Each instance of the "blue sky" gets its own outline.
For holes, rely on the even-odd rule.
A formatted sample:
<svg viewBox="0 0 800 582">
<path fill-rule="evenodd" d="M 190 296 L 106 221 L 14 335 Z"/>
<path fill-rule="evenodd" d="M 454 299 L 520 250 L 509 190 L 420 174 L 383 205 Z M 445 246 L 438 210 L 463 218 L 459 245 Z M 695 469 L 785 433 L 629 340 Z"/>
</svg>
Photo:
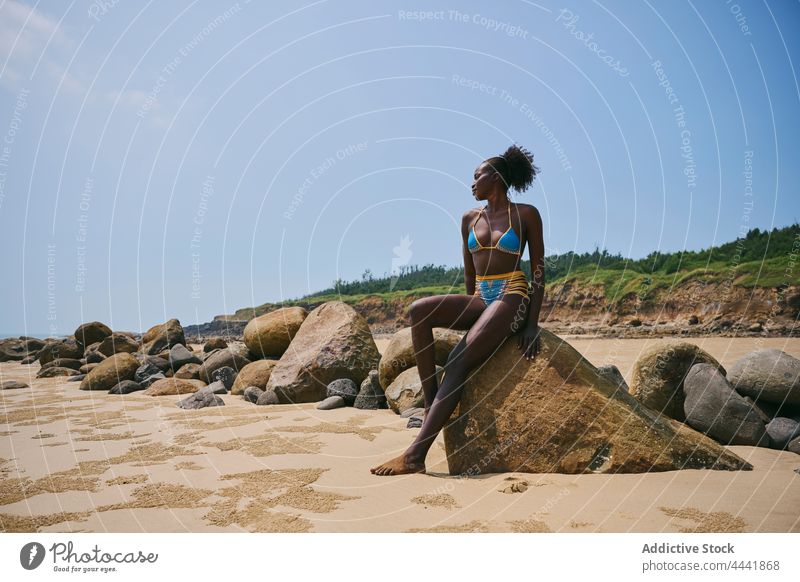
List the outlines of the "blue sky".
<svg viewBox="0 0 800 582">
<path fill-rule="evenodd" d="M 734 239 L 749 228 L 784 226 L 800 220 L 798 178 L 800 93 L 798 86 L 800 4 L 796 1 L 495 2 L 135 2 L 123 0 L 24 3 L 8 0 L 0 4 L 0 222 L 6 278 L 0 292 L 0 332 L 69 335 L 81 321 L 102 320 L 116 329 L 138 331 L 175 316 L 188 325 L 247 306 L 294 297 L 329 286 L 335 278 L 356 279 L 367 269 L 380 276 L 399 264 L 461 264 L 460 216 L 476 204 L 469 190 L 475 165 L 516 142 L 530 149 L 542 171 L 533 188 L 515 200 L 536 205 L 544 218 L 546 254 L 602 248 L 638 259 L 653 250 L 699 249 Z"/>
</svg>

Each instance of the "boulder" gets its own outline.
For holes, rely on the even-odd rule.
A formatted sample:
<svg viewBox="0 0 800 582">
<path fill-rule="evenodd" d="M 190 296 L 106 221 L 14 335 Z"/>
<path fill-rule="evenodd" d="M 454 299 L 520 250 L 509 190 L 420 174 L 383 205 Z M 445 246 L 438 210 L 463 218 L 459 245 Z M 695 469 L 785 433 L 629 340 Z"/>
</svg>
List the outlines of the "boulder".
<svg viewBox="0 0 800 582">
<path fill-rule="evenodd" d="M 30 339 L 17 339 L 9 338 L 0 341 L 0 362 L 7 361 L 23 361 L 33 356 L 35 361 L 37 355 L 45 345 L 45 342 L 34 338 Z"/>
<path fill-rule="evenodd" d="M 266 386 L 273 368 L 277 364 L 277 360 L 258 360 L 243 367 L 234 380 L 230 393 L 236 395 L 243 394 L 245 389 L 250 386 L 258 387 L 263 390 Z"/>
<path fill-rule="evenodd" d="M 274 405 L 280 403 L 279 399 L 276 393 L 272 390 L 264 390 L 258 397 L 256 404 L 259 405 Z"/>
<path fill-rule="evenodd" d="M 120 382 L 124 380 L 132 380 L 139 366 L 139 362 L 134 356 L 127 352 L 123 352 L 112 355 L 101 362 L 88 373 L 81 383 L 80 390 L 102 390 L 107 391 Z"/>
<path fill-rule="evenodd" d="M 723 445 L 769 446 L 769 440 L 764 422 L 758 411 L 733 389 L 725 377 L 712 365 L 702 363 L 692 366 L 684 381 L 685 400 L 684 405 L 686 424 L 712 438 Z"/>
<path fill-rule="evenodd" d="M 171 348 L 177 344 L 186 344 L 184 331 L 178 319 L 173 318 L 162 324 L 155 325 L 146 331 L 142 338 L 141 353 L 149 355 L 154 355 Z"/>
<path fill-rule="evenodd" d="M 266 388 L 275 392 L 282 403 L 316 402 L 326 397 L 328 384 L 335 379 L 349 378 L 358 384 L 377 366 L 380 356 L 366 320 L 347 304 L 340 301 L 331 301 L 321 305 L 309 313 L 286 351 L 271 372 Z"/>
<path fill-rule="evenodd" d="M 178 402 L 177 406 L 183 409 L 199 409 L 211 406 L 222 406 L 225 404 L 223 400 L 213 392 L 208 390 L 202 389 Z"/>
<path fill-rule="evenodd" d="M 208 383 L 213 381 L 211 374 L 218 369 L 227 366 L 238 372 L 251 362 L 248 359 L 236 353 L 229 348 L 226 348 L 212 353 L 205 360 L 201 366 L 199 373 L 200 379 Z"/>
<path fill-rule="evenodd" d="M 5 380 L 0 382 L 0 390 L 5 390 L 20 389 L 29 388 L 28 384 L 20 381 L 14 380 Z"/>
<path fill-rule="evenodd" d="M 329 410 L 345 406 L 346 404 L 344 398 L 335 394 L 334 396 L 330 396 L 321 401 L 317 404 L 316 408 L 320 410 Z"/>
<path fill-rule="evenodd" d="M 770 348 L 751 352 L 747 354 L 732 365 L 728 378 L 738 393 L 752 397 L 757 402 L 763 401 L 770 403 L 796 405 L 800 404 L 800 360 L 778 349 Z"/>
<path fill-rule="evenodd" d="M 112 330 L 106 325 L 98 321 L 94 321 L 80 325 L 73 334 L 78 344 L 83 347 L 88 346 L 94 343 L 103 341 L 104 339 L 112 334 Z"/>
<path fill-rule="evenodd" d="M 378 368 L 381 387 L 385 390 L 400 373 L 417 365 L 410 327 L 406 327 L 394 333 L 389 343 L 386 347 L 381 357 Z M 435 361 L 436 365 L 444 366 L 451 351 L 461 339 L 462 335 L 452 330 L 445 328 L 433 328 Z"/>
<path fill-rule="evenodd" d="M 476 370 L 469 375 L 451 422 L 445 426 L 444 437 L 450 474 L 466 474 L 512 472 L 550 473 L 638 473 L 684 469 L 751 470 L 751 465 L 706 436 L 645 406 L 599 374 L 594 366 L 565 341 L 540 327 L 540 354 L 532 361 L 520 358 L 516 338 L 511 336 Z"/>
<path fill-rule="evenodd" d="M 196 392 L 206 385 L 200 380 L 187 380 L 172 378 L 159 379 L 143 392 L 144 395 L 152 396 L 175 395 L 187 394 Z"/>
<path fill-rule="evenodd" d="M 195 354 L 182 344 L 176 344 L 170 348 L 168 362 L 173 371 L 177 371 L 183 366 L 190 363 L 197 364 L 202 364 L 202 360 Z"/>
<path fill-rule="evenodd" d="M 83 350 L 72 337 L 62 340 L 47 340 L 42 348 L 37 352 L 37 356 L 41 365 L 43 365 L 55 359 L 61 358 L 80 359 L 83 355 Z"/>
<path fill-rule="evenodd" d="M 199 373 L 202 366 L 199 364 L 190 363 L 184 365 L 178 370 L 174 374 L 174 378 L 187 379 L 199 379 Z"/>
<path fill-rule="evenodd" d="M 715 366 L 723 375 L 726 371 L 711 355 L 692 343 L 675 340 L 664 340 L 644 349 L 634 365 L 630 393 L 641 403 L 655 411 L 680 421 L 685 420 L 683 380 L 692 366 L 699 363 L 705 363 Z"/>
<path fill-rule="evenodd" d="M 249 386 L 244 389 L 243 394 L 243 399 L 256 405 L 260 396 L 264 393 L 264 389 L 254 386 Z"/>
<path fill-rule="evenodd" d="M 49 378 L 63 376 L 72 376 L 79 375 L 80 372 L 72 368 L 61 367 L 55 366 L 56 367 L 51 367 L 40 370 L 37 374 L 37 378 Z"/>
<path fill-rule="evenodd" d="M 93 369 L 99 365 L 99 363 L 87 363 L 80 367 L 79 370 L 80 373 L 87 374 Z"/>
<path fill-rule="evenodd" d="M 145 387 L 132 380 L 124 380 L 114 386 L 109 390 L 109 394 L 119 395 L 123 395 L 143 390 L 145 389 Z"/>
<path fill-rule="evenodd" d="M 368 377 L 361 384 L 359 392 L 353 404 L 353 408 L 372 410 L 388 408 L 386 397 L 380 385 L 378 370 L 371 370 Z"/>
<path fill-rule="evenodd" d="M 203 351 L 207 353 L 220 349 L 225 349 L 228 345 L 225 339 L 218 337 L 214 337 L 216 338 L 211 338 L 204 344 Z"/>
<path fill-rule="evenodd" d="M 796 454 L 800 454 L 800 436 L 792 440 L 787 446 L 787 450 Z M 800 474 L 800 470 L 795 470 L 798 471 Z"/>
<path fill-rule="evenodd" d="M 342 398 L 346 405 L 352 406 L 358 394 L 359 390 L 358 386 L 350 378 L 340 378 L 342 379 L 337 379 L 328 384 L 326 393 L 328 398 L 334 396 L 338 396 Z"/>
<path fill-rule="evenodd" d="M 139 345 L 137 341 L 131 338 L 126 334 L 115 332 L 102 341 L 97 348 L 98 352 L 107 357 L 115 354 L 124 352 L 129 353 L 134 353 L 139 349 Z"/>
<path fill-rule="evenodd" d="M 301 306 L 281 308 L 250 320 L 246 326 L 243 333 L 244 342 L 252 353 L 259 357 L 281 357 L 286 350 L 309 313 Z"/>
<path fill-rule="evenodd" d="M 99 341 L 87 347 L 84 352 L 84 358 L 87 363 L 98 363 L 104 360 L 107 356 L 98 351 L 99 346 L 101 345 Z"/>
<path fill-rule="evenodd" d="M 227 349 L 241 357 L 242 357 L 250 361 L 254 361 L 260 358 L 256 355 L 251 353 L 245 343 L 241 341 L 229 341 L 228 344 Z"/>
<path fill-rule="evenodd" d="M 224 366 L 215 370 L 211 374 L 212 383 L 220 383 L 224 386 L 226 393 L 232 386 L 236 377 L 236 372 L 231 368 L 227 366 Z"/>
<path fill-rule="evenodd" d="M 787 448 L 790 442 L 800 436 L 800 423 L 794 419 L 783 417 L 775 417 L 765 427 L 770 439 L 772 448 L 780 450 Z"/>
<path fill-rule="evenodd" d="M 41 372 L 51 367 L 62 367 L 71 368 L 75 370 L 79 370 L 83 364 L 81 362 L 79 359 L 67 358 L 58 358 L 41 366 L 40 371 Z"/>
<path fill-rule="evenodd" d="M 390 409 L 399 414 L 410 408 L 420 408 L 424 407 L 425 401 L 424 394 L 417 366 L 404 371 L 396 377 L 385 392 L 387 403 Z M 436 369 L 438 385 L 441 385 L 445 368 L 437 365 Z"/>
</svg>

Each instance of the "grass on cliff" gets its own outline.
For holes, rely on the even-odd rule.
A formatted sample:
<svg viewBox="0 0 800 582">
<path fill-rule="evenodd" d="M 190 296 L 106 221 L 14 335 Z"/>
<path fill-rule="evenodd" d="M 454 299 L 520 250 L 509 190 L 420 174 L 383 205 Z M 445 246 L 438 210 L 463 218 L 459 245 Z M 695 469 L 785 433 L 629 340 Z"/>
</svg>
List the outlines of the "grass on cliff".
<svg viewBox="0 0 800 582">
<path fill-rule="evenodd" d="M 798 284 L 797 258 L 800 253 L 800 224 L 795 224 L 771 231 L 751 230 L 743 237 L 706 250 L 669 253 L 653 252 L 638 260 L 628 259 L 595 248 L 593 252 L 579 253 L 570 252 L 546 257 L 546 283 L 549 288 L 563 283 L 579 288 L 583 292 L 600 292 L 610 306 L 636 293 L 643 302 L 653 298 L 660 291 L 697 281 L 707 284 L 729 283 L 741 287 L 773 287 Z M 330 288 L 296 299 L 283 301 L 279 304 L 267 303 L 254 308 L 239 309 L 230 319 L 248 319 L 282 306 L 315 306 L 335 299 L 354 305 L 370 298 L 380 299 L 386 303 L 437 294 L 465 293 L 463 267 L 409 265 L 401 268 L 399 276 L 374 277 L 368 268 L 360 280 L 350 281 L 336 280 Z M 530 261 L 522 261 L 521 268 L 530 279 Z"/>
</svg>

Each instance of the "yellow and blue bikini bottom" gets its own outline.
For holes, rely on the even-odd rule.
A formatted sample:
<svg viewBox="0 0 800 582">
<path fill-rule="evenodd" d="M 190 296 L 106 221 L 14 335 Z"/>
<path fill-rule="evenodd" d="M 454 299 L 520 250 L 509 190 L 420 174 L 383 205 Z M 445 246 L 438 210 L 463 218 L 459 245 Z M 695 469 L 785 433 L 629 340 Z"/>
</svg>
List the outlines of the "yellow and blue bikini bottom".
<svg viewBox="0 0 800 582">
<path fill-rule="evenodd" d="M 475 294 L 481 297 L 487 306 L 497 299 L 507 294 L 516 294 L 528 297 L 529 293 L 529 283 L 523 271 L 519 270 L 511 272 L 493 275 L 476 275 L 476 281 Z"/>
</svg>

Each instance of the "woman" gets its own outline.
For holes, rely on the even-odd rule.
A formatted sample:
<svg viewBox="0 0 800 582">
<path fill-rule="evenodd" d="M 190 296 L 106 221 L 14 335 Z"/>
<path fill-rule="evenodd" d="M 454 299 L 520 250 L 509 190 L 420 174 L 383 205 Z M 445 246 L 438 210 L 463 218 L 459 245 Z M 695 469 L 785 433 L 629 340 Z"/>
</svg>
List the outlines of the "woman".
<svg viewBox="0 0 800 582">
<path fill-rule="evenodd" d="M 489 158 L 476 169 L 472 189 L 474 198 L 487 201 L 486 207 L 468 210 L 463 216 L 461 228 L 467 295 L 453 294 L 428 297 L 414 301 L 410 307 L 413 343 L 425 398 L 424 421 L 415 442 L 401 455 L 370 470 L 375 475 L 394 475 L 425 472 L 425 458 L 430 447 L 456 408 L 469 372 L 487 360 L 509 335 L 519 332 L 517 345 L 526 360 L 534 359 L 539 351 L 538 320 L 544 292 L 544 248 L 541 216 L 533 205 L 512 204 L 508 197 L 509 186 L 522 193 L 531 185 L 538 171 L 530 152 L 514 144 L 501 156 Z M 468 331 L 449 355 L 442 384 L 438 387 L 435 371 L 433 330 L 436 326 Z M 528 246 L 533 281 L 530 285 L 520 267 L 526 241 Z"/>
</svg>

